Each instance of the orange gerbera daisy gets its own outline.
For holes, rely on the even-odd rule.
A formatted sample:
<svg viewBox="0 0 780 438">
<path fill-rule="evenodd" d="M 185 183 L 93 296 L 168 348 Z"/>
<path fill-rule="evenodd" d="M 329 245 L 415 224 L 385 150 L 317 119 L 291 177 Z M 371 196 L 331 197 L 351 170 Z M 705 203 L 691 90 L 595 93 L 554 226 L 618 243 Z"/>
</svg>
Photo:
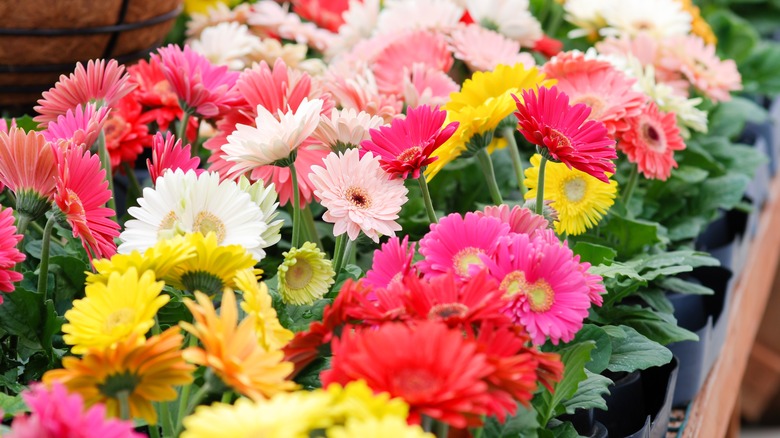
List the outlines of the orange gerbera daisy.
<svg viewBox="0 0 780 438">
<path fill-rule="evenodd" d="M 183 339 L 178 327 L 174 327 L 139 344 L 136 334 L 112 347 L 105 349 L 92 348 L 83 358 L 67 357 L 63 358 L 63 368 L 46 372 L 42 379 L 45 384 L 60 382 L 66 386 L 69 391 L 81 394 L 87 406 L 91 406 L 97 403 L 105 404 L 108 416 L 119 417 L 121 412 L 120 399 L 126 397 L 129 405 L 129 416 L 133 418 L 143 418 L 151 424 L 156 424 L 157 415 L 152 403 L 156 401 L 168 401 L 176 399 L 178 394 L 174 386 L 189 384 L 193 379 L 192 374 L 195 367 L 185 362 L 180 349 Z"/>
<path fill-rule="evenodd" d="M 265 350 L 258 341 L 254 316 L 248 316 L 239 323 L 235 294 L 231 288 L 225 288 L 222 299 L 221 314 L 218 316 L 213 304 L 206 294 L 195 292 L 196 303 L 189 299 L 183 301 L 194 316 L 194 325 L 181 321 L 180 326 L 199 339 L 204 348 L 192 347 L 185 350 L 184 357 L 191 362 L 208 367 L 227 384 L 243 395 L 256 400 L 262 400 L 280 392 L 295 389 L 295 383 L 286 379 L 292 372 L 294 367 L 292 363 L 284 361 L 284 353 L 280 350 Z"/>
</svg>

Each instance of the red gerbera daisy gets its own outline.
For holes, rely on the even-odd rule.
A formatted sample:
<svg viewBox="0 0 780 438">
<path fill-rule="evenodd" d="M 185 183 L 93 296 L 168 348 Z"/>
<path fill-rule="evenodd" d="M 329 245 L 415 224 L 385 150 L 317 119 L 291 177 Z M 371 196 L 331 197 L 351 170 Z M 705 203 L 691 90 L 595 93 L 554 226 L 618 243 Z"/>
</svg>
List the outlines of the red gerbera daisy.
<svg viewBox="0 0 780 438">
<path fill-rule="evenodd" d="M 152 149 L 152 156 L 151 160 L 147 159 L 147 166 L 152 182 L 155 183 L 158 177 L 162 175 L 167 170 L 173 170 L 182 169 L 185 173 L 189 170 L 194 170 L 198 176 L 206 170 L 198 169 L 200 162 L 200 157 L 192 157 L 189 144 L 183 147 L 181 139 L 175 139 L 174 135 L 168 131 L 164 138 L 161 132 L 157 132 L 153 138 Z"/>
<path fill-rule="evenodd" d="M 617 147 L 627 155 L 630 162 L 636 163 L 640 172 L 647 178 L 665 180 L 671 175 L 671 169 L 678 167 L 674 157 L 674 151 L 685 149 L 685 144 L 679 132 L 674 113 L 662 113 L 654 102 L 650 102 L 639 116 L 628 120 L 629 129 L 622 133 Z"/>
<path fill-rule="evenodd" d="M 117 252 L 114 238 L 119 236 L 119 225 L 110 218 L 115 214 L 113 210 L 104 206 L 111 196 L 105 170 L 101 169 L 100 161 L 97 155 L 93 155 L 87 150 L 82 151 L 80 147 L 69 146 L 63 149 L 55 148 L 58 172 L 57 189 L 54 200 L 73 230 L 73 236 L 80 238 L 89 258 L 109 258 Z"/>
<path fill-rule="evenodd" d="M 464 338 L 460 330 L 451 330 L 439 322 L 427 321 L 412 328 L 403 324 L 394 323 L 384 324 L 376 329 L 344 334 L 341 339 L 334 339 L 332 345 L 333 357 L 330 370 L 323 371 L 320 376 L 324 387 L 335 381 L 343 385 L 353 380 L 363 380 L 376 392 L 388 392 L 390 396 L 403 398 L 410 406 L 409 422 L 419 424 L 422 414 L 460 428 L 481 423 L 480 415 L 487 413 L 485 408 L 488 386 L 483 379 L 494 371 L 485 354 L 478 352 L 476 344 Z"/>
<path fill-rule="evenodd" d="M 124 162 L 133 165 L 145 146 L 151 146 L 151 138 L 146 123 L 140 119 L 142 107 L 130 94 L 119 101 L 109 116 L 104 126 L 103 131 L 105 135 L 106 147 L 109 153 L 112 168 L 116 169 Z"/>
<path fill-rule="evenodd" d="M 563 162 L 570 168 L 575 168 L 591 175 L 608 184 L 609 179 L 606 173 L 615 173 L 615 166 L 612 160 L 617 158 L 614 146 L 615 142 L 608 137 L 607 130 L 602 122 L 587 119 L 591 112 L 590 108 L 584 104 L 569 105 L 569 97 L 564 93 L 559 93 L 557 86 L 550 89 L 540 87 L 538 93 L 533 90 L 523 90 L 521 101 L 514 95 L 518 110 L 515 114 L 519 121 L 519 130 L 528 141 L 540 147 L 541 151 L 547 158 L 557 162 Z"/>
<path fill-rule="evenodd" d="M 14 224 L 15 219 L 11 208 L 0 209 L 0 291 L 8 293 L 14 290 L 13 282 L 21 281 L 23 277 L 21 273 L 14 270 L 15 265 L 25 260 L 25 255 L 17 249 L 17 244 L 24 237 L 20 234 L 16 234 L 17 229 Z M 0 305 L 3 301 L 3 297 L 0 293 Z"/>
<path fill-rule="evenodd" d="M 418 178 L 422 169 L 439 158 L 430 156 L 435 150 L 451 137 L 458 127 L 458 122 L 452 122 L 443 127 L 447 113 L 437 107 L 422 105 L 408 111 L 406 118 L 398 118 L 393 120 L 390 126 L 383 126 L 370 131 L 371 138 L 360 143 L 363 150 L 370 151 L 380 157 L 380 164 L 383 170 L 395 176 L 407 178 L 411 172 L 412 178 Z"/>
</svg>

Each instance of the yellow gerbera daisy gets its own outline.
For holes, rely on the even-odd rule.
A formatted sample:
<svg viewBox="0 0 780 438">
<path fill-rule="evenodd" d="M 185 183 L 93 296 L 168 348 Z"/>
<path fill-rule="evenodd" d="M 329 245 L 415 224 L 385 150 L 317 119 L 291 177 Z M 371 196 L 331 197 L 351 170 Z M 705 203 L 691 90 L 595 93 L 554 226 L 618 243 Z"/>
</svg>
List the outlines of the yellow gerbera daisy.
<svg viewBox="0 0 780 438">
<path fill-rule="evenodd" d="M 142 418 L 151 424 L 156 424 L 157 415 L 152 402 L 175 400 L 178 394 L 174 386 L 189 384 L 193 379 L 192 374 L 195 368 L 184 361 L 181 350 L 183 339 L 178 327 L 173 327 L 157 336 L 153 336 L 146 341 L 134 334 L 114 347 L 105 349 L 90 348 L 84 358 L 65 357 L 62 362 L 63 368 L 46 372 L 42 379 L 45 384 L 59 382 L 66 386 L 69 391 L 79 393 L 83 398 L 87 407 L 99 403 L 105 404 L 108 416 L 119 417 L 122 409 L 120 400 L 126 399 L 127 413 L 131 418 Z"/>
<path fill-rule="evenodd" d="M 256 324 L 256 331 L 260 345 L 268 351 L 278 350 L 284 347 L 294 336 L 293 332 L 283 327 L 279 321 L 276 311 L 272 305 L 272 299 L 264 282 L 259 284 L 251 270 L 239 271 L 235 279 L 236 287 L 243 292 L 243 301 L 240 306 L 247 314 L 253 316 Z"/>
<path fill-rule="evenodd" d="M 132 267 L 122 274 L 115 272 L 110 274 L 105 284 L 100 282 L 88 284 L 85 290 L 87 297 L 74 301 L 73 308 L 64 313 L 68 323 L 63 325 L 62 330 L 65 334 L 63 338 L 66 343 L 73 346 L 72 350 L 74 354 L 84 354 L 90 347 L 107 348 L 135 333 L 142 340 L 143 335 L 153 327 L 155 313 L 169 301 L 168 295 L 159 295 L 165 283 L 156 281 L 153 271 L 146 271 L 139 277 L 137 269 Z"/>
<path fill-rule="evenodd" d="M 319 250 L 315 244 L 310 242 L 305 242 L 301 248 L 293 248 L 289 251 L 283 253 L 284 261 L 278 268 L 278 289 L 285 303 L 300 305 L 310 304 L 323 296 L 334 282 L 335 272 L 330 261 L 325 258 L 325 253 Z"/>
<path fill-rule="evenodd" d="M 154 271 L 156 277 L 161 279 L 169 275 L 173 268 L 195 256 L 195 248 L 182 236 L 175 237 L 158 241 L 154 246 L 149 248 L 142 254 L 136 250 L 128 254 L 116 254 L 109 259 L 96 259 L 92 262 L 96 273 L 89 272 L 87 276 L 87 283 L 101 282 L 105 283 L 112 272 L 125 273 L 129 268 L 133 267 L 139 272 L 150 270 Z"/>
<path fill-rule="evenodd" d="M 384 438 L 435 438 L 435 435 L 425 432 L 419 425 L 409 425 L 405 420 L 395 417 L 385 417 L 380 419 L 373 418 L 365 419 L 349 419 L 344 426 L 334 426 L 327 430 L 326 436 L 329 438 L 348 438 L 361 437 Z"/>
<path fill-rule="evenodd" d="M 565 232 L 570 235 L 578 235 L 595 226 L 602 218 L 613 204 L 617 190 L 617 182 L 611 179 L 609 184 L 605 184 L 594 177 L 575 169 L 570 169 L 563 163 L 556 163 L 547 161 L 544 179 L 544 199 L 552 201 L 551 206 L 557 211 L 559 220 L 554 223 L 556 232 L 560 234 Z M 529 189 L 524 198 L 528 200 L 536 199 L 539 169 L 541 155 L 535 154 L 530 160 L 532 167 L 525 169 L 525 184 Z"/>
<path fill-rule="evenodd" d="M 480 143 L 476 148 L 489 146 L 491 151 L 499 146 L 498 139 L 493 139 L 493 132 L 503 120 L 512 114 L 516 107 L 512 94 L 518 94 L 524 89 L 537 88 L 541 86 L 551 86 L 555 84 L 555 80 L 546 80 L 544 74 L 535 67 L 528 69 L 522 64 L 518 63 L 513 66 L 499 65 L 492 71 L 474 73 L 472 77 L 465 81 L 460 91 L 450 95 L 450 99 L 443 108 L 448 114 L 445 124 L 454 121 L 459 121 L 458 131 L 433 153 L 440 158 L 427 167 L 426 176 L 428 180 L 432 179 L 443 167 L 466 151 L 470 142 Z"/>
<path fill-rule="evenodd" d="M 194 317 L 194 325 L 181 321 L 180 326 L 199 339 L 204 348 L 195 347 L 189 348 L 183 353 L 186 359 L 196 364 L 210 367 L 223 382 L 242 394 L 255 400 L 260 400 L 282 391 L 289 391 L 296 387 L 295 383 L 286 379 L 292 372 L 294 368 L 292 363 L 284 361 L 284 353 L 280 350 L 267 351 L 258 343 L 255 316 L 248 316 L 239 323 L 235 294 L 231 288 L 225 288 L 222 297 L 221 314 L 218 316 L 213 304 L 207 296 L 200 292 L 195 292 L 196 303 L 189 299 L 183 301 Z"/>
<path fill-rule="evenodd" d="M 334 424 L 344 424 L 349 418 L 360 419 L 378 419 L 390 416 L 404 420 L 408 417 L 409 405 L 401 398 L 391 398 L 388 393 L 375 393 L 363 380 L 351 381 L 344 387 L 337 383 L 331 383 L 326 390 L 332 397 L 332 405 L 328 412 L 332 416 Z"/>
</svg>

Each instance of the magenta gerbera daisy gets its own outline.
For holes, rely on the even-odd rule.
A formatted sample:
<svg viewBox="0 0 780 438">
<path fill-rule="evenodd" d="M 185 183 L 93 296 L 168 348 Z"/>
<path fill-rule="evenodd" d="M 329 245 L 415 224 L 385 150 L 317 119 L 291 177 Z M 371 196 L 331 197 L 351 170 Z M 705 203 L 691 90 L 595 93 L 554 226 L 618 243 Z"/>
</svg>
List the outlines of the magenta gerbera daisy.
<svg viewBox="0 0 780 438">
<path fill-rule="evenodd" d="M 405 277 L 415 270 L 412 265 L 412 260 L 415 254 L 415 243 L 409 243 L 409 236 L 407 235 L 401 240 L 397 237 L 392 237 L 378 249 L 374 253 L 371 269 L 367 271 L 363 282 L 368 285 L 378 288 L 387 288 L 392 284 L 398 283 Z"/>
<path fill-rule="evenodd" d="M 4 292 L 8 293 L 14 290 L 14 282 L 21 281 L 23 277 L 21 273 L 14 271 L 14 266 L 19 263 L 25 260 L 25 255 L 17 249 L 17 244 L 24 237 L 20 234 L 16 234 L 17 230 L 14 224 L 15 219 L 11 208 L 5 208 L 0 210 L 0 292 Z M 0 293 L 0 305 L 3 301 L 3 297 Z"/>
<path fill-rule="evenodd" d="M 615 166 L 612 160 L 617 158 L 614 147 L 615 141 L 609 138 L 607 130 L 602 122 L 587 119 L 592 111 L 586 104 L 569 105 L 569 97 L 555 87 L 549 88 L 540 87 L 538 91 L 524 90 L 522 94 L 522 101 L 513 95 L 518 107 L 515 115 L 519 121 L 519 130 L 529 142 L 539 146 L 543 155 L 556 162 L 563 162 L 570 168 L 574 168 L 589 174 L 608 184 L 609 180 L 607 173 L 615 173 Z"/>
<path fill-rule="evenodd" d="M 685 143 L 680 135 L 675 113 L 662 113 L 654 102 L 650 102 L 644 109 L 640 115 L 628 120 L 629 129 L 622 133 L 618 145 L 619 149 L 626 154 L 630 162 L 636 163 L 640 172 L 647 178 L 665 180 L 671 175 L 671 169 L 677 167 L 677 163 L 674 158 L 674 151 L 685 149 Z"/>
<path fill-rule="evenodd" d="M 384 170 L 392 175 L 407 179 L 410 173 L 413 178 L 418 178 L 426 166 L 439 158 L 430 156 L 435 150 L 451 137 L 458 127 L 458 122 L 452 122 L 443 127 L 448 112 L 427 105 L 423 105 L 416 108 L 410 109 L 404 119 L 394 119 L 390 126 L 383 126 L 370 131 L 371 138 L 362 142 L 361 146 L 364 150 L 373 152 L 379 157 L 381 166 Z"/>
<path fill-rule="evenodd" d="M 492 255 L 492 248 L 498 239 L 509 234 L 509 226 L 496 218 L 481 216 L 470 212 L 463 216 L 458 213 L 453 213 L 441 219 L 438 224 L 431 224 L 430 230 L 419 242 L 419 251 L 425 258 L 419 261 L 416 266 L 423 275 L 427 277 L 436 276 L 452 272 L 462 279 L 470 276 L 472 271 L 471 267 L 475 265 L 479 267 L 484 264 L 480 255 Z"/>
<path fill-rule="evenodd" d="M 194 170 L 197 176 L 206 171 L 203 169 L 198 169 L 200 162 L 200 157 L 192 157 L 189 144 L 182 147 L 182 143 L 181 139 L 176 140 L 174 136 L 169 132 L 163 137 L 162 133 L 158 132 L 153 138 L 152 151 L 152 158 L 147 160 L 147 166 L 152 182 L 155 183 L 158 177 L 162 175 L 167 170 L 173 170 L 182 169 L 185 173 L 189 170 Z"/>
<path fill-rule="evenodd" d="M 68 109 L 66 114 L 58 116 L 56 121 L 49 122 L 47 129 L 42 132 L 47 141 L 57 144 L 61 139 L 83 147 L 90 148 L 96 141 L 108 117 L 110 108 L 104 106 L 99 108 L 93 103 L 89 103 L 84 105 L 79 104 L 73 109 Z"/>
<path fill-rule="evenodd" d="M 548 336 L 553 343 L 570 341 L 581 327 L 591 304 L 589 278 L 576 257 L 570 249 L 552 237 L 540 235 L 530 236 L 526 234 L 512 234 L 499 240 L 492 257 L 487 255 L 480 256 L 492 276 L 498 281 L 507 303 L 505 311 L 516 323 L 524 326 L 535 344 L 543 344 Z"/>
</svg>

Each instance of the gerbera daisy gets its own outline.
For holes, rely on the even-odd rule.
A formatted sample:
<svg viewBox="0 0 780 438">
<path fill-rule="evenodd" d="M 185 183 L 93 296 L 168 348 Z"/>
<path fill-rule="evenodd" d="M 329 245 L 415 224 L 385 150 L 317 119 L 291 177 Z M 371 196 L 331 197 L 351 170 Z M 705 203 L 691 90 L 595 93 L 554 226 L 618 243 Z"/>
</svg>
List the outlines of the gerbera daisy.
<svg viewBox="0 0 780 438">
<path fill-rule="evenodd" d="M 565 14 L 564 18 L 576 27 L 568 33 L 568 38 L 576 38 L 586 36 L 591 42 L 599 39 L 599 31 L 607 25 L 604 15 L 605 11 L 617 0 L 603 0 L 599 1 L 585 0 L 567 0 L 563 5 Z"/>
<path fill-rule="evenodd" d="M 387 323 L 375 329 L 353 333 L 345 332 L 340 339 L 334 339 L 332 343 L 333 358 L 330 369 L 322 372 L 320 377 L 324 386 L 336 381 L 343 385 L 350 381 L 363 379 L 375 392 L 387 392 L 393 397 L 400 397 L 410 405 L 409 423 L 419 424 L 422 414 L 457 427 L 480 424 L 479 415 L 485 413 L 484 402 L 487 392 L 487 385 L 482 379 L 492 371 L 492 367 L 487 364 L 485 355 L 478 352 L 475 344 L 467 341 L 459 330 L 451 330 L 439 322 L 425 321 L 413 328 L 403 324 Z M 414 348 L 405 349 L 393 348 L 399 345 L 414 345 Z"/>
<path fill-rule="evenodd" d="M 364 65 L 356 68 L 351 68 L 340 71 L 332 65 L 324 76 L 324 87 L 342 108 L 350 108 L 383 118 L 386 123 L 390 123 L 392 119 L 402 112 L 403 101 L 397 95 L 387 95 L 379 92 L 376 79 L 374 73 Z"/>
<path fill-rule="evenodd" d="M 110 109 L 104 106 L 99 108 L 93 103 L 89 103 L 84 105 L 79 104 L 73 109 L 68 109 L 64 115 L 59 115 L 56 120 L 49 123 L 46 129 L 42 132 L 47 141 L 51 142 L 56 144 L 59 140 L 65 140 L 89 149 L 96 141 L 107 119 Z"/>
<path fill-rule="evenodd" d="M 320 27 L 328 30 L 336 33 L 344 22 L 342 16 L 349 8 L 350 4 L 349 0 L 293 0 L 293 11 L 298 14 L 302 18 L 314 22 Z"/>
<path fill-rule="evenodd" d="M 652 102 L 645 106 L 641 114 L 628 120 L 629 129 L 622 133 L 618 145 L 619 149 L 625 153 L 631 163 L 636 163 L 639 171 L 647 178 L 665 180 L 671 175 L 671 169 L 677 167 L 677 163 L 674 158 L 674 151 L 685 149 L 685 144 L 680 134 L 676 122 L 676 116 L 672 113 L 661 113 L 653 102 Z"/>
<path fill-rule="evenodd" d="M 570 105 L 568 95 L 558 91 L 557 86 L 551 89 L 541 88 L 537 92 L 525 90 L 522 94 L 522 101 L 513 95 L 518 110 L 515 114 L 519 121 L 519 130 L 528 141 L 539 146 L 547 159 L 563 163 L 570 168 L 574 168 L 587 173 L 608 184 L 607 172 L 614 173 L 615 165 L 612 160 L 617 158 L 614 146 L 615 142 L 608 137 L 606 128 L 602 122 L 587 120 L 592 110 L 585 104 Z"/>
<path fill-rule="evenodd" d="M 195 52 L 188 46 L 181 48 L 172 44 L 157 50 L 157 54 L 151 56 L 159 57 L 164 74 L 179 98 L 185 112 L 205 118 L 215 118 L 223 114 L 238 101 L 239 97 L 233 88 L 238 77 L 238 73 L 229 71 L 226 66 L 216 66 L 212 64 L 203 56 Z"/>
<path fill-rule="evenodd" d="M 131 94 L 119 100 L 106 121 L 103 131 L 105 135 L 106 147 L 110 155 L 112 169 L 117 169 L 122 162 L 132 166 L 145 147 L 150 146 L 152 141 L 146 121 L 141 118 L 142 112 L 142 107 Z"/>
<path fill-rule="evenodd" d="M 446 73 L 421 63 L 416 63 L 410 68 L 405 68 L 403 78 L 403 100 L 408 108 L 414 108 L 422 105 L 439 106 L 443 106 L 449 99 L 449 95 L 459 90 L 460 86 Z"/>
<path fill-rule="evenodd" d="M 524 47 L 533 47 L 535 42 L 542 38 L 543 34 L 541 24 L 529 11 L 529 0 L 466 0 L 467 11 L 474 21 L 487 29 L 494 30 L 518 42 Z"/>
<path fill-rule="evenodd" d="M 371 115 L 362 111 L 359 112 L 351 108 L 341 110 L 333 109 L 330 116 L 321 115 L 319 124 L 311 136 L 321 142 L 335 152 L 342 151 L 348 148 L 358 147 L 363 141 L 370 138 L 369 131 L 378 128 L 384 124 L 384 120 L 380 117 Z"/>
<path fill-rule="evenodd" d="M 54 147 L 57 163 L 57 190 L 53 200 L 72 229 L 73 237 L 79 237 L 89 259 L 111 257 L 116 251 L 115 237 L 119 236 L 119 226 L 112 218 L 116 213 L 105 205 L 112 195 L 106 176 L 106 171 L 102 169 L 99 157 L 78 146 L 69 146 L 64 149 Z"/>
<path fill-rule="evenodd" d="M 100 282 L 107 284 L 109 277 L 114 273 L 123 274 L 132 268 L 141 273 L 149 270 L 154 272 L 156 278 L 160 279 L 169 278 L 176 267 L 194 257 L 196 249 L 185 236 L 176 236 L 169 239 L 162 240 L 142 253 L 137 251 L 126 254 L 115 254 L 109 259 L 93 259 L 92 264 L 95 272 L 87 272 L 86 284 Z"/>
<path fill-rule="evenodd" d="M 510 209 L 508 205 L 504 204 L 497 206 L 487 205 L 483 211 L 476 211 L 475 214 L 479 216 L 493 217 L 510 226 L 509 232 L 516 233 L 533 234 L 541 230 L 547 229 L 549 224 L 547 220 L 544 216 L 536 214 L 532 210 L 516 205 Z"/>
<path fill-rule="evenodd" d="M 547 163 L 544 182 L 544 199 L 551 201 L 551 205 L 558 214 L 558 220 L 554 222 L 556 232 L 571 235 L 578 235 L 595 226 L 606 213 L 609 208 L 613 205 L 617 190 L 617 182 L 610 179 L 608 185 L 586 173 L 573 169 L 569 169 L 562 163 Z M 531 166 L 525 170 L 525 183 L 529 190 L 524 197 L 529 200 L 536 199 L 539 169 L 542 157 L 536 154 L 530 158 Z"/>
<path fill-rule="evenodd" d="M 408 30 L 446 31 L 457 25 L 463 14 L 463 8 L 448 0 L 431 0 L 424 2 L 413 0 L 393 0 L 384 3 L 376 24 L 375 35 L 385 36 L 398 34 Z"/>
<path fill-rule="evenodd" d="M 471 24 L 458 28 L 449 34 L 448 40 L 455 58 L 462 60 L 471 71 L 489 71 L 501 64 L 510 65 L 521 63 L 528 68 L 535 66 L 535 59 L 528 53 L 520 53 L 520 44 L 516 41 L 511 40 L 500 34 L 476 24 Z"/>
<path fill-rule="evenodd" d="M 324 167 L 313 166 L 310 178 L 314 187 L 314 192 L 327 210 L 323 216 L 323 220 L 334 224 L 334 236 L 347 233 L 350 240 L 356 240 L 361 231 L 375 242 L 379 241 L 380 234 L 392 236 L 402 228 L 396 223 L 402 206 L 407 200 L 407 191 L 401 179 L 394 179 L 380 168 L 380 160 L 369 151 L 360 158 L 360 151 L 353 148 L 342 153 L 331 153 L 324 160 Z"/>
<path fill-rule="evenodd" d="M 223 65 L 234 71 L 240 71 L 249 66 L 253 53 L 261 48 L 261 40 L 256 35 L 252 34 L 246 25 L 232 21 L 219 23 L 204 29 L 197 39 L 190 40 L 188 43 L 193 51 L 202 55 L 210 62 L 215 65 Z"/>
<path fill-rule="evenodd" d="M 687 34 L 691 28 L 691 15 L 685 11 L 680 3 L 674 0 L 657 0 L 649 3 L 643 0 L 620 0 L 610 2 L 602 11 L 607 26 L 599 31 L 603 35 L 635 35 L 639 33 L 648 33 L 658 39 L 668 36 Z"/>
<path fill-rule="evenodd" d="M 405 420 L 394 417 L 387 417 L 380 419 L 348 419 L 344 426 L 336 426 L 332 427 L 327 430 L 327 437 L 332 438 L 370 437 L 379 438 L 433 438 L 436 436 L 425 431 L 418 425 L 409 425 Z"/>
<path fill-rule="evenodd" d="M 85 69 L 82 63 L 77 63 L 75 70 L 68 77 L 61 75 L 55 86 L 48 91 L 43 92 L 42 97 L 34 108 L 38 115 L 32 119 L 45 129 L 49 122 L 56 121 L 59 115 L 65 115 L 68 109 L 75 109 L 79 104 L 84 105 L 93 102 L 99 107 L 112 107 L 123 97 L 132 91 L 135 86 L 129 80 L 129 76 L 125 74 L 125 67 L 114 60 L 90 60 Z"/>
<path fill-rule="evenodd" d="M 198 169 L 200 162 L 200 158 L 196 156 L 192 158 L 190 144 L 182 146 L 182 139 L 176 139 L 172 133 L 168 132 L 164 136 L 160 131 L 154 135 L 152 146 L 152 155 L 151 159 L 147 159 L 147 167 L 150 178 L 154 184 L 159 176 L 162 176 L 166 170 L 170 170 L 175 171 L 180 169 L 185 173 L 190 170 L 194 170 L 197 176 L 206 171 L 202 169 Z"/>
<path fill-rule="evenodd" d="M 259 344 L 255 329 L 256 323 L 251 315 L 239 322 L 235 295 L 232 289 L 226 288 L 223 293 L 219 317 L 211 300 L 203 293 L 195 292 L 197 303 L 185 297 L 184 303 L 192 313 L 194 320 L 193 325 L 183 321 L 179 324 L 188 332 L 199 339 L 204 348 L 190 347 L 183 354 L 187 360 L 198 365 L 207 366 L 225 383 L 241 394 L 255 400 L 262 400 L 277 393 L 291 390 L 296 387 L 295 383 L 286 379 L 294 369 L 292 363 L 283 361 L 284 355 L 281 350 L 268 351 Z"/>
<path fill-rule="evenodd" d="M 691 15 L 692 19 L 691 26 L 691 33 L 698 36 L 704 40 L 706 44 L 715 45 L 717 42 L 717 38 L 708 22 L 702 17 L 699 7 L 694 4 L 692 0 L 675 0 L 681 4 L 682 8 Z"/>
<path fill-rule="evenodd" d="M 161 293 L 164 283 L 155 281 L 155 274 L 151 270 L 140 273 L 131 267 L 124 274 L 114 273 L 110 275 L 106 283 L 98 282 L 86 285 L 85 298 L 73 301 L 73 307 L 65 313 L 65 319 L 69 322 L 62 326 L 63 338 L 66 344 L 73 345 L 73 354 L 84 354 L 91 348 L 106 349 L 136 334 L 140 340 L 154 325 L 156 312 L 169 301 L 169 296 Z"/>
<path fill-rule="evenodd" d="M 425 257 L 415 265 L 424 276 L 435 276 L 453 272 L 463 279 L 471 276 L 471 266 L 481 267 L 483 264 L 479 254 L 490 254 L 497 239 L 509 233 L 509 226 L 498 219 L 491 217 L 485 217 L 469 212 L 464 217 L 457 213 L 453 213 L 441 219 L 438 224 L 431 224 L 430 231 L 419 241 L 419 251 Z"/>
<path fill-rule="evenodd" d="M 280 213 L 276 210 L 279 205 L 277 201 L 277 195 L 273 182 L 264 187 L 263 181 L 258 181 L 254 183 L 250 183 L 246 177 L 243 176 L 238 179 L 238 188 L 249 194 L 253 202 L 260 207 L 263 214 L 264 221 L 269 227 L 260 235 L 264 242 L 263 248 L 269 247 L 278 243 L 281 239 L 281 229 L 284 224 L 284 219 L 275 219 Z"/>
<path fill-rule="evenodd" d="M 48 385 L 59 381 L 71 392 L 81 394 L 87 407 L 100 403 L 105 404 L 108 416 L 119 417 L 122 410 L 122 399 L 127 400 L 129 417 L 142 418 L 151 424 L 157 424 L 157 414 L 152 402 L 162 402 L 174 400 L 179 396 L 174 387 L 191 383 L 195 367 L 186 363 L 182 356 L 181 348 L 183 340 L 178 327 L 173 327 L 144 341 L 133 335 L 124 341 L 117 343 L 116 348 L 102 349 L 90 349 L 82 359 L 71 356 L 62 358 L 63 369 L 49 370 L 43 375 L 42 382 Z"/>
<path fill-rule="evenodd" d="M 50 208 L 50 202 L 53 198 L 57 182 L 57 165 L 53 147 L 45 138 L 43 134 L 33 131 L 25 133 L 21 128 L 12 127 L 7 134 L 0 130 L 0 183 L 7 187 L 16 197 L 16 211 L 32 220 L 39 218 Z"/>
<path fill-rule="evenodd" d="M 17 249 L 18 242 L 22 240 L 23 235 L 17 233 L 17 229 L 14 225 L 13 209 L 0 207 L 0 292 L 8 293 L 13 292 L 15 288 L 13 283 L 20 281 L 24 278 L 21 273 L 14 270 L 15 265 L 25 260 L 26 256 Z M 0 294 L 0 305 L 3 301 L 3 294 Z"/>
<path fill-rule="evenodd" d="M 389 418 L 396 418 L 405 420 L 408 416 L 409 406 L 400 398 L 393 398 L 386 392 L 374 392 L 362 379 L 350 382 L 344 386 L 334 382 L 323 389 L 332 397 L 331 406 L 328 412 L 335 424 L 341 424 L 350 419 L 363 420 Z"/>
<path fill-rule="evenodd" d="M 272 305 L 272 298 L 265 283 L 259 283 L 250 269 L 237 272 L 235 279 L 236 288 L 243 292 L 243 300 L 240 305 L 242 310 L 253 317 L 255 321 L 259 344 L 268 351 L 276 351 L 282 349 L 294 336 L 293 332 L 285 328 L 280 324 L 276 311 Z"/>
<path fill-rule="evenodd" d="M 541 236 L 531 236 L 524 234 L 513 234 L 499 240 L 494 255 L 481 257 L 491 275 L 499 282 L 507 304 L 505 311 L 516 323 L 524 326 L 536 345 L 543 344 L 548 337 L 556 346 L 559 341 L 569 342 L 581 327 L 590 307 L 589 285 L 577 260 L 569 247 L 558 242 L 551 242 Z"/>
<path fill-rule="evenodd" d="M 333 38 L 333 33 L 327 30 L 319 28 L 314 23 L 303 21 L 298 14 L 291 12 L 276 2 L 257 2 L 249 11 L 247 22 L 254 31 L 307 45 L 316 49 L 321 52 L 325 52 Z"/>
<path fill-rule="evenodd" d="M 599 53 L 591 50 L 584 52 L 575 49 L 559 53 L 544 64 L 543 69 L 546 75 L 555 78 L 566 77 L 570 75 L 579 73 L 586 74 L 595 73 L 604 70 L 609 70 L 614 69 L 613 65 Z"/>
<path fill-rule="evenodd" d="M 376 154 L 383 170 L 392 175 L 404 179 L 408 177 L 417 178 L 428 165 L 437 159 L 430 155 L 454 134 L 458 126 L 458 122 L 454 122 L 444 125 L 447 115 L 446 111 L 442 111 L 437 107 L 424 105 L 416 108 L 409 109 L 405 119 L 396 119 L 388 126 L 370 130 L 370 140 L 366 140 L 361 143 L 362 149 Z"/>
<path fill-rule="evenodd" d="M 284 301 L 295 305 L 311 304 L 325 294 L 333 283 L 336 274 L 330 261 L 325 258 L 325 254 L 316 247 L 315 243 L 305 242 L 301 248 L 295 248 L 283 253 L 284 261 L 278 266 L 278 289 Z"/>
<path fill-rule="evenodd" d="M 363 282 L 368 285 L 378 288 L 388 288 L 391 284 L 402 281 L 402 279 L 414 271 L 412 263 L 415 253 L 415 243 L 409 243 L 409 236 L 407 235 L 401 240 L 395 236 L 391 238 L 378 249 L 374 251 L 371 269 L 367 271 Z"/>
<path fill-rule="evenodd" d="M 86 409 L 82 397 L 76 393 L 70 394 L 62 384 L 55 383 L 49 387 L 42 384 L 36 384 L 22 393 L 22 397 L 30 410 L 30 415 L 19 415 L 15 417 L 11 425 L 11 430 L 4 435 L 8 438 L 59 437 L 69 436 L 87 438 L 141 438 L 145 435 L 135 432 L 133 422 L 106 418 L 106 411 L 105 406 L 98 404 Z"/>
<path fill-rule="evenodd" d="M 388 95 L 402 95 L 403 73 L 404 68 L 410 68 L 415 64 L 422 63 L 429 67 L 447 73 L 453 65 L 452 55 L 444 37 L 440 34 L 427 31 L 413 31 L 398 36 L 377 54 L 371 67 L 374 74 L 379 92 Z"/>
</svg>

